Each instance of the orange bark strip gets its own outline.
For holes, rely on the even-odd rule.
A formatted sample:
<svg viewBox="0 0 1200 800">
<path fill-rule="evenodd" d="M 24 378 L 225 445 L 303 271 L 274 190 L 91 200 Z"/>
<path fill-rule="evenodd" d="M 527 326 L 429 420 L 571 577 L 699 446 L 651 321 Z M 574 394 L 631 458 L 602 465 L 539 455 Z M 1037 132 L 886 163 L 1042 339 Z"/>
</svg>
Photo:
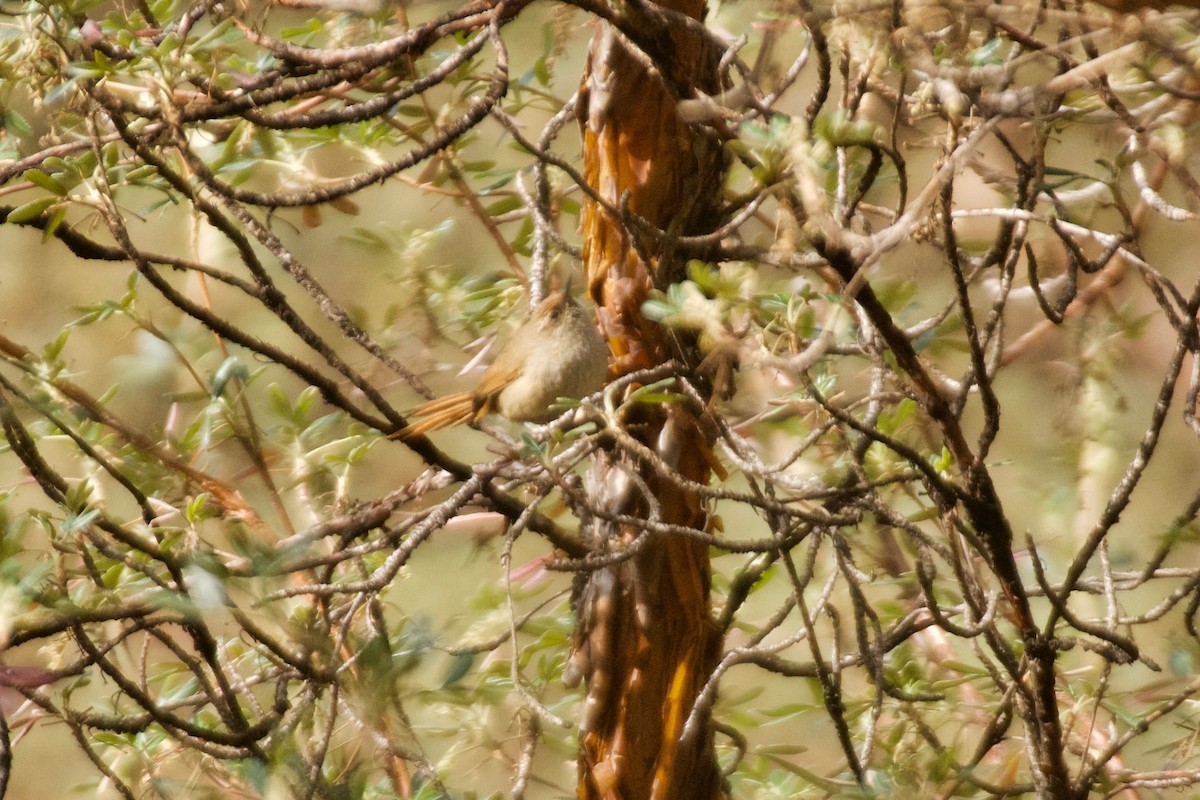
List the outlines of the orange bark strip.
<svg viewBox="0 0 1200 800">
<path fill-rule="evenodd" d="M 678 358 L 689 361 L 688 343 L 644 317 L 640 309 L 652 290 L 682 278 L 686 264 L 670 244 L 670 235 L 710 232 L 718 216 L 724 164 L 719 140 L 683 122 L 676 112 L 677 100 L 694 95 L 693 86 L 712 94 L 717 84 L 715 68 L 698 37 L 680 28 L 656 40 L 656 70 L 605 23 L 593 40 L 584 84 L 583 127 L 585 177 L 611 207 L 635 214 L 667 233 L 666 237 L 645 236 L 599 204 L 587 203 L 583 213 L 584 267 L 589 291 L 598 306 L 601 326 L 613 349 L 616 375 Z M 683 728 L 720 652 L 720 637 L 711 621 L 709 548 L 704 543 L 681 537 L 654 537 L 632 558 L 593 576 L 578 610 L 576 642 L 586 650 L 588 698 L 580 744 L 578 796 L 590 800 L 710 800 L 724 795 L 707 714 L 698 735 L 682 739 Z M 597 502 L 615 512 L 645 516 L 653 505 L 663 522 L 704 530 L 708 512 L 702 499 L 647 470 L 599 456 L 593 464 Z M 686 478 L 701 484 L 709 483 L 714 456 L 700 426 L 682 406 L 642 406 L 630 411 L 628 430 Z M 594 532 L 597 547 L 619 551 L 639 537 L 639 526 L 601 528 Z M 628 472 L 640 474 L 653 500 L 630 497 Z M 699 20 L 704 4 L 695 0 L 662 4 Z"/>
</svg>

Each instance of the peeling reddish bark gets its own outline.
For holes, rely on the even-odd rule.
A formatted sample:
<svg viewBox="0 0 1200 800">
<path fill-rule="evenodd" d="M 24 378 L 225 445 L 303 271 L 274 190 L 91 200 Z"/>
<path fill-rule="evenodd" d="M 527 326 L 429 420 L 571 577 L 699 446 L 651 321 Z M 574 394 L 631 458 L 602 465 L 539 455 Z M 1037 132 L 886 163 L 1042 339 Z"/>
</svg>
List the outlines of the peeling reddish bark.
<svg viewBox="0 0 1200 800">
<path fill-rule="evenodd" d="M 641 307 L 651 290 L 681 279 L 686 262 L 671 244 L 671 235 L 706 233 L 717 224 L 724 167 L 720 143 L 710 132 L 683 122 L 676 111 L 678 100 L 718 88 L 715 60 L 698 35 L 673 26 L 666 36 L 653 36 L 655 70 L 605 23 L 592 41 L 581 109 L 586 180 L 618 214 L 592 202 L 583 209 L 584 262 L 589 291 L 598 306 L 601 326 L 613 349 L 615 376 L 680 358 L 694 364 L 687 343 L 642 315 Z M 589 800 L 704 799 L 724 797 L 708 713 L 702 714 L 692 736 L 683 737 L 684 726 L 720 652 L 720 636 L 711 620 L 708 546 L 693 539 L 652 535 L 632 558 L 593 574 L 579 604 L 577 645 L 589 690 L 581 729 L 578 795 Z M 592 469 L 597 501 L 610 512 L 644 517 L 652 512 L 663 522 L 705 530 L 709 520 L 703 499 L 644 465 L 600 455 Z M 713 461 L 709 441 L 691 411 L 677 405 L 639 406 L 627 418 L 627 430 L 680 475 L 699 484 L 709 483 Z M 639 537 L 640 526 L 600 526 L 593 533 L 595 547 L 618 552 Z M 667 233 L 667 237 L 634 233 L 616 217 L 632 212 Z M 704 13 L 702 0 L 673 0 L 662 5 L 700 20 Z M 630 471 L 644 480 L 651 501 L 630 489 Z"/>
</svg>

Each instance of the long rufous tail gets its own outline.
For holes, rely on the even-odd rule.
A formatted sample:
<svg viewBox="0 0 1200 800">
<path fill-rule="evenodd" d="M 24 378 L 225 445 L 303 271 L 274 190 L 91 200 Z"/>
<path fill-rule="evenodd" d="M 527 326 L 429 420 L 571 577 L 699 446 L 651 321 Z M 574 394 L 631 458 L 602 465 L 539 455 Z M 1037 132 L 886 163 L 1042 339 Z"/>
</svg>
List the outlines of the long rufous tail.
<svg viewBox="0 0 1200 800">
<path fill-rule="evenodd" d="M 476 417 L 473 392 L 463 392 L 435 399 L 419 405 L 410 410 L 406 415 L 409 419 L 420 418 L 393 434 L 391 438 L 406 440 L 448 427 L 468 422 Z"/>
</svg>

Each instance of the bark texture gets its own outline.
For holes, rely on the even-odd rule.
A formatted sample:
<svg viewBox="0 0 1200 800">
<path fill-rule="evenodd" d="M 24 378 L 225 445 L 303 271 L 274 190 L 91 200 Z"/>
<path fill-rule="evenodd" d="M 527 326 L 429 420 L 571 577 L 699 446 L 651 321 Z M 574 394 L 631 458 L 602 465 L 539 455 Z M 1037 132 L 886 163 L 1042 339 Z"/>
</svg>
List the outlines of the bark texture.
<svg viewBox="0 0 1200 800">
<path fill-rule="evenodd" d="M 614 357 L 614 377 L 675 359 L 685 365 L 697 363 L 691 343 L 642 316 L 642 305 L 652 289 L 665 287 L 683 277 L 687 260 L 676 240 L 678 236 L 711 232 L 720 220 L 720 189 L 725 167 L 720 140 L 712 130 L 684 123 L 676 112 L 679 100 L 718 90 L 716 60 L 706 39 L 677 19 L 668 21 L 634 5 L 620 33 L 604 22 L 592 42 L 581 107 L 586 178 L 604 201 L 584 207 L 585 274 Z M 596 550 L 635 555 L 591 574 L 579 603 L 575 660 L 587 678 L 588 692 L 581 733 L 578 795 L 587 799 L 716 798 L 725 795 L 713 748 L 713 731 L 706 711 L 685 734 L 684 726 L 720 652 L 720 637 L 710 615 L 708 546 L 703 542 L 597 518 L 589 529 Z M 679 404 L 635 405 L 625 417 L 625 429 L 655 456 L 641 459 L 614 452 L 595 459 L 589 487 L 608 514 L 706 530 L 709 520 L 705 503 L 678 478 L 707 485 L 714 461 L 696 409 Z M 673 0 L 663 6 L 698 20 L 704 15 L 701 0 Z"/>
</svg>

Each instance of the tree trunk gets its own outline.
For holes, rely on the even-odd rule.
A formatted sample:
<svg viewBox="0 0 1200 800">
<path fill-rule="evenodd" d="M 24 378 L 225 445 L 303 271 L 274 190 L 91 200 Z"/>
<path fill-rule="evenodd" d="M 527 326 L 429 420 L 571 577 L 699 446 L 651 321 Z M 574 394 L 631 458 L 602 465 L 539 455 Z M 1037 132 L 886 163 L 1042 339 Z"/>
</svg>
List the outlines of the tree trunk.
<svg viewBox="0 0 1200 800">
<path fill-rule="evenodd" d="M 707 708 L 684 730 L 697 698 L 719 657 L 721 637 L 711 619 L 708 545 L 700 540 L 605 521 L 617 514 L 705 531 L 709 520 L 704 500 L 669 472 L 701 485 L 709 483 L 713 461 L 709 440 L 698 420 L 703 410 L 676 403 L 637 405 L 624 416 L 626 430 L 660 459 L 658 468 L 612 449 L 595 460 L 589 484 L 600 513 L 589 528 L 597 552 L 635 555 L 591 573 L 579 603 L 575 660 L 587 678 L 588 694 L 581 726 L 578 793 L 580 798 L 705 800 L 724 796 Z M 663 288 L 683 277 L 687 261 L 672 237 L 711 232 L 720 220 L 720 189 L 726 167 L 720 141 L 708 130 L 685 123 L 677 113 L 678 100 L 718 91 L 716 60 L 707 41 L 682 25 L 648 17 L 622 22 L 622 36 L 604 22 L 592 42 L 580 109 L 586 179 L 608 206 L 589 201 L 583 213 L 585 275 L 614 355 L 614 377 L 672 360 L 695 365 L 696 354 L 684 335 L 668 331 L 642 316 L 642 305 L 652 288 Z M 704 12 L 701 0 L 671 0 L 662 6 L 700 20 Z M 666 234 L 638 227 L 638 216 Z M 648 13 L 632 3 L 629 12 Z"/>
</svg>

